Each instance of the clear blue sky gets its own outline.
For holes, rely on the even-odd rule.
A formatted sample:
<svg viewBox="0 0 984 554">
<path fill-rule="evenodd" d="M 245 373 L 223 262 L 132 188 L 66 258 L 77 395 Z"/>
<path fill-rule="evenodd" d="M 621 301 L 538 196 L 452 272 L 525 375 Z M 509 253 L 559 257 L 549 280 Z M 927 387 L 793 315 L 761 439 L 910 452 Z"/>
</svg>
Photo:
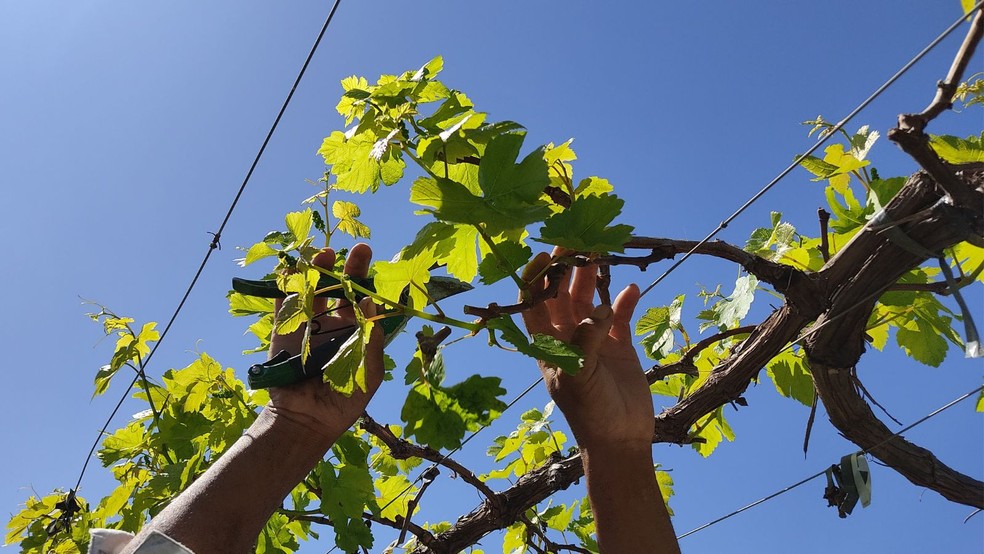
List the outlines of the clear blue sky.
<svg viewBox="0 0 984 554">
<path fill-rule="evenodd" d="M 253 244 L 312 192 L 304 179 L 320 177 L 323 165 L 315 153 L 323 137 L 344 123 L 334 111 L 343 77 L 414 69 L 438 53 L 445 56 L 444 82 L 467 92 L 481 110 L 528 126 L 529 144 L 575 139 L 578 174 L 607 176 L 626 203 L 625 220 L 645 235 L 699 239 L 811 143 L 799 122 L 820 114 L 837 121 L 960 14 L 957 2 L 693 2 L 550 3 L 344 2 L 324 42 L 189 304 L 151 365 L 152 376 L 189 363 L 198 349 L 241 371 L 254 361 L 239 354 L 253 342 L 242 334 L 245 322 L 228 317 L 225 298 L 240 246 Z M 0 320 L 5 346 L 5 401 L 0 408 L 0 513 L 11 513 L 31 492 L 72 486 L 96 432 L 122 390 L 120 382 L 106 396 L 90 402 L 92 377 L 113 346 L 88 319 L 78 297 L 92 298 L 140 321 L 166 321 L 202 256 L 330 6 L 327 2 L 179 1 L 165 3 L 36 1 L 0 3 L 0 191 L 0 222 L 9 316 Z M 873 505 L 842 521 L 824 504 L 820 480 L 683 540 L 686 552 L 980 552 L 984 545 L 984 516 L 962 523 L 971 510 L 911 485 L 891 470 L 875 465 Z M 800 449 L 807 411 L 763 384 L 748 391 L 749 407 L 729 416 L 738 438 L 705 461 L 688 448 L 656 445 L 655 459 L 674 471 L 676 527 L 681 533 L 814 473 L 854 449 L 819 415 L 808 459 Z M 901 422 L 910 422 L 981 383 L 982 365 L 953 352 L 941 369 L 920 366 L 894 353 L 866 355 L 857 369 L 868 388 Z M 970 401 L 906 434 L 955 467 L 979 479 L 984 471 L 984 428 Z M 885 133 L 899 113 L 925 107 L 963 37 L 958 32 L 857 119 Z M 724 238 L 740 243 L 775 210 L 812 235 L 823 189 L 799 170 L 730 227 Z M 404 185 L 362 202 L 379 258 L 389 258 L 415 229 Z M 503 376 L 511 399 L 535 378 L 535 368 L 521 359 L 467 348 L 448 354 L 450 380 L 479 371 Z M 684 289 L 696 307 L 695 284 L 732 283 L 736 268 L 697 260 L 684 266 L 645 300 L 659 306 Z M 456 482 L 442 477 L 424 500 L 431 520 L 455 518 L 479 501 Z M 908 175 L 916 165 L 885 140 L 871 154 L 882 175 Z M 960 116 L 943 115 L 930 130 L 966 136 L 983 128 L 980 109 Z M 481 466 L 485 445 L 515 426 L 520 408 L 470 444 L 461 460 Z M 396 422 L 402 396 L 394 384 L 369 409 L 379 420 Z M 96 463 L 83 484 L 82 494 L 95 502 L 112 483 Z M 982 288 L 971 287 L 967 300 L 981 320 Z M 542 406 L 547 398 L 539 391 L 516 408 Z M 117 423 L 139 408 L 126 404 Z M 645 282 L 659 273 L 625 276 Z M 980 52 L 971 69 L 984 70 Z M 512 295 L 499 287 L 496 300 Z"/>
</svg>

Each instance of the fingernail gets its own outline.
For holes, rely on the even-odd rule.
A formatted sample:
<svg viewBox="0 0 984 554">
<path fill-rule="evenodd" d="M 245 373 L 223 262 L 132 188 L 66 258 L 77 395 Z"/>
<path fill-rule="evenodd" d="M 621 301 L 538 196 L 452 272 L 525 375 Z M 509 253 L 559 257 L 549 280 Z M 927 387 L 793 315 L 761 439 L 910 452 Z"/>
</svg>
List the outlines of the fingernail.
<svg viewBox="0 0 984 554">
<path fill-rule="evenodd" d="M 600 305 L 595 307 L 592 313 L 592 319 L 599 321 L 601 320 L 605 320 L 612 316 L 613 312 L 611 307 L 608 305 Z"/>
</svg>

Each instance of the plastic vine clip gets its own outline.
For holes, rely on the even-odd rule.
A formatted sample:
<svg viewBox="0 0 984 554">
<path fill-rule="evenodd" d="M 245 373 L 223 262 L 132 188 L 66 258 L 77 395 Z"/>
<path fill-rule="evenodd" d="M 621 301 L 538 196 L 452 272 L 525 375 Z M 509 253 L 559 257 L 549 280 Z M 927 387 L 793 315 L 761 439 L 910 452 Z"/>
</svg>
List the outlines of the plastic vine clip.
<svg viewBox="0 0 984 554">
<path fill-rule="evenodd" d="M 859 500 L 863 508 L 870 504 L 871 496 L 871 473 L 866 459 L 859 453 L 854 453 L 842 457 L 840 463 L 832 465 L 826 470 L 827 486 L 824 493 L 824 497 L 828 502 L 828 506 L 837 506 L 839 517 L 846 518 L 853 510 Z"/>
</svg>

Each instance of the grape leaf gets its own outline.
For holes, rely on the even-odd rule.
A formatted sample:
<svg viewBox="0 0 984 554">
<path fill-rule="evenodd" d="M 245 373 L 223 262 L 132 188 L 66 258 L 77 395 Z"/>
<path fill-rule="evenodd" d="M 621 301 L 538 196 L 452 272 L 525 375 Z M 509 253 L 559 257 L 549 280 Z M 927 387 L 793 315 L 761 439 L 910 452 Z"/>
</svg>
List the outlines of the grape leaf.
<svg viewBox="0 0 984 554">
<path fill-rule="evenodd" d="M 478 266 L 478 272 L 481 276 L 481 283 L 486 284 L 492 284 L 506 277 L 527 263 L 533 255 L 530 247 L 515 242 L 505 241 L 497 244 L 496 251 L 504 260 L 490 253 L 486 255 Z"/>
<path fill-rule="evenodd" d="M 958 164 L 978 162 L 984 162 L 984 132 L 979 136 L 970 136 L 965 139 L 948 135 L 930 135 L 930 145 L 937 154 L 946 161 L 952 164 Z"/>
<path fill-rule="evenodd" d="M 342 231 L 356 238 L 370 238 L 371 232 L 368 226 L 364 224 L 357 219 L 361 214 L 360 208 L 354 203 L 345 201 L 335 201 L 332 206 L 332 211 L 333 215 L 338 221 L 337 228 Z"/>
<path fill-rule="evenodd" d="M 577 197 L 568 209 L 551 215 L 540 230 L 541 237 L 534 240 L 586 252 L 622 252 L 625 244 L 631 236 L 633 227 L 623 224 L 608 226 L 620 214 L 624 201 L 614 195 L 608 194 Z"/>
<path fill-rule="evenodd" d="M 776 390 L 783 396 L 794 399 L 807 406 L 813 406 L 815 389 L 812 378 L 803 361 L 802 357 L 790 351 L 785 351 L 771 360 L 766 367 L 766 371 L 775 386 Z"/>
<path fill-rule="evenodd" d="M 580 370 L 583 363 L 583 354 L 577 346 L 567 344 L 551 336 L 540 334 L 534 334 L 532 343 L 527 339 L 526 335 L 515 323 L 509 315 L 504 315 L 487 322 L 487 327 L 490 331 L 497 330 L 501 333 L 501 338 L 515 347 L 521 353 L 559 368 L 569 375 L 574 375 Z"/>
<path fill-rule="evenodd" d="M 414 436 L 418 441 L 436 449 L 458 447 L 467 430 L 475 430 L 497 418 L 506 405 L 497 398 L 506 392 L 500 385 L 502 379 L 495 377 L 484 377 L 473 375 L 464 381 L 449 387 L 441 387 L 420 382 L 413 387 L 407 397 L 401 412 L 401 419 L 406 423 L 405 432 L 407 437 Z"/>
<path fill-rule="evenodd" d="M 341 190 L 358 193 L 375 192 L 381 183 L 388 185 L 394 184 L 402 178 L 405 165 L 398 150 L 386 148 L 381 152 L 374 134 L 370 132 L 359 133 L 348 139 L 343 132 L 335 131 L 325 138 L 318 152 L 331 167 L 331 173 L 336 176 L 337 181 L 334 186 Z"/>
<path fill-rule="evenodd" d="M 372 548 L 373 537 L 362 518 L 366 506 L 375 505 L 375 490 L 371 476 L 367 467 L 361 467 L 344 464 L 337 468 L 328 462 L 321 462 L 317 469 L 323 496 L 321 510 L 331 521 L 335 531 L 335 541 L 338 546 L 346 551 L 356 551 L 361 548 Z"/>
<path fill-rule="evenodd" d="M 409 288 L 409 306 L 419 309 L 427 305 L 427 296 L 424 290 L 430 279 L 429 269 L 434 262 L 434 258 L 426 251 L 414 257 L 406 260 L 382 261 L 372 264 L 375 273 L 373 282 L 377 293 L 384 298 L 397 302 L 401 297 L 405 289 Z"/>
</svg>

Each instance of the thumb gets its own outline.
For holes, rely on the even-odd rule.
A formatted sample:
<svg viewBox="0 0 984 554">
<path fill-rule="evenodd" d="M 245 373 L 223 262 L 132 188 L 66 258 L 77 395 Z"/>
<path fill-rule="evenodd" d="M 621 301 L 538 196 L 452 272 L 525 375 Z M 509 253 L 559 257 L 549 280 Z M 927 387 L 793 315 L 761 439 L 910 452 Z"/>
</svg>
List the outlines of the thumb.
<svg viewBox="0 0 984 554">
<path fill-rule="evenodd" d="M 583 369 L 591 370 L 596 366 L 599 352 L 604 341 L 607 337 L 612 326 L 612 308 L 607 305 L 601 305 L 594 308 L 590 317 L 584 319 L 577 326 L 573 334 L 572 343 L 580 347 L 584 354 L 584 362 Z"/>
<path fill-rule="evenodd" d="M 365 362 L 367 373 L 367 387 L 370 395 L 375 392 L 383 379 L 384 371 L 384 361 L 383 352 L 384 334 L 378 320 L 371 326 L 370 337 L 365 349 Z M 365 297 L 359 303 L 359 307 L 366 318 L 373 318 L 377 313 L 377 309 L 371 298 Z"/>
</svg>

